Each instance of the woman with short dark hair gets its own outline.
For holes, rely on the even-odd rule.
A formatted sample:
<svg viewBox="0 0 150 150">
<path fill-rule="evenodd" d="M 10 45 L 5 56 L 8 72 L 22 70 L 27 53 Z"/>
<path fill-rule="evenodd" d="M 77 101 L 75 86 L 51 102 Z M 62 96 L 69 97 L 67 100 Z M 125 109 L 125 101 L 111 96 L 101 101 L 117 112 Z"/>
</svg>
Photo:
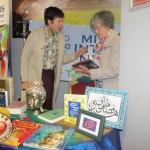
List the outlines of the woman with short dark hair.
<svg viewBox="0 0 150 150">
<path fill-rule="evenodd" d="M 43 106 L 45 109 L 49 109 L 50 110 L 54 108 L 55 108 L 55 103 L 58 91 L 60 80 L 62 68 L 62 64 L 65 64 L 76 60 L 81 55 L 85 54 L 88 48 L 84 47 L 80 48 L 80 49 L 73 53 L 69 54 L 64 54 L 64 50 L 65 44 L 64 36 L 60 33 L 63 27 L 63 23 L 64 15 L 63 11 L 56 7 L 49 7 L 45 9 L 44 16 L 45 26 L 34 30 L 30 33 L 25 43 L 21 59 L 21 68 L 22 90 L 23 88 L 22 94 L 21 101 L 26 101 L 26 97 L 25 90 L 29 87 L 29 83 L 34 79 L 42 79 L 43 83 L 43 87 L 45 88 L 46 92 L 46 100 Z"/>
</svg>

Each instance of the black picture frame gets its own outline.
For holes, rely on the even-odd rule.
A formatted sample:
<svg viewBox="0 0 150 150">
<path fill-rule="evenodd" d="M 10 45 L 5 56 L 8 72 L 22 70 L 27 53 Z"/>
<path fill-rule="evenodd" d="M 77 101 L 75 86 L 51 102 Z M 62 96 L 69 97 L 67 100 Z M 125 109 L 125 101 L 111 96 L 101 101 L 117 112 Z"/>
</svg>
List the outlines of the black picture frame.
<svg viewBox="0 0 150 150">
<path fill-rule="evenodd" d="M 78 116 L 76 124 L 75 131 L 82 134 L 99 142 L 101 142 L 103 134 L 105 121 L 105 117 L 88 111 L 86 110 L 79 109 L 78 112 Z"/>
</svg>

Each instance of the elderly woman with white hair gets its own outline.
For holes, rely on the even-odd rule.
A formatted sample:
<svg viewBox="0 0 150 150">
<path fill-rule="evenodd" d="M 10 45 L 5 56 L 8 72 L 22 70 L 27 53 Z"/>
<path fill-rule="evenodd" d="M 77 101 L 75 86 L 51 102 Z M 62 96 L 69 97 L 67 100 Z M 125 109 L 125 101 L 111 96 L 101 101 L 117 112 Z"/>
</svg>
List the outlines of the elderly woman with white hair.
<svg viewBox="0 0 150 150">
<path fill-rule="evenodd" d="M 90 23 L 91 29 L 98 37 L 98 40 L 94 47 L 94 59 L 98 61 L 100 67 L 97 69 L 88 69 L 87 67 L 83 66 L 80 65 L 78 68 L 74 68 L 75 71 L 90 75 L 90 77 L 92 80 L 96 80 L 98 84 L 96 85 L 100 85 L 99 83 L 102 83 L 99 87 L 111 89 L 118 89 L 119 75 L 120 54 L 120 38 L 114 28 L 114 16 L 112 12 L 105 10 L 103 10 L 96 13 L 95 14 L 91 19 Z"/>
</svg>

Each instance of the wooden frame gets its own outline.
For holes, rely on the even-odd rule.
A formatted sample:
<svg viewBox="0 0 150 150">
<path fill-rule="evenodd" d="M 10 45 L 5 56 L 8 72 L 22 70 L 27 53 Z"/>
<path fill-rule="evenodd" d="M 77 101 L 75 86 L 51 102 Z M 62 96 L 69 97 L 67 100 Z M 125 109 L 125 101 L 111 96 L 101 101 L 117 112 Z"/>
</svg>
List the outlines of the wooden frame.
<svg viewBox="0 0 150 150">
<path fill-rule="evenodd" d="M 150 6 L 150 0 L 130 0 L 130 11 L 142 8 Z"/>
<path fill-rule="evenodd" d="M 87 87 L 86 86 L 85 94 L 87 95 L 88 103 L 87 110 L 94 113 L 101 115 L 106 117 L 105 126 L 110 126 L 108 127 L 116 128 L 121 130 L 123 129 L 123 125 L 125 116 L 126 108 L 128 97 L 128 92 L 121 91 L 117 90 L 112 90 L 103 88 Z"/>
<path fill-rule="evenodd" d="M 86 136 L 96 140 L 100 142 L 101 142 L 102 137 L 104 128 L 105 118 L 104 116 L 101 116 L 97 114 L 95 114 L 85 110 L 79 109 L 78 113 L 78 117 L 76 125 L 75 130 L 76 131 Z"/>
</svg>

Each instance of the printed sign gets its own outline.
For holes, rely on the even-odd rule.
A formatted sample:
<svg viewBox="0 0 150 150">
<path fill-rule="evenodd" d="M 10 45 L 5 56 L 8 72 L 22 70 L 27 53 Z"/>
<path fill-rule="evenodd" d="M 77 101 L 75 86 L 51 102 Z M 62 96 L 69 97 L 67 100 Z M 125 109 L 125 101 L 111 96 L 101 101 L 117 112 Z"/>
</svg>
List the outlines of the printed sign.
<svg viewBox="0 0 150 150">
<path fill-rule="evenodd" d="M 5 24 L 9 24 L 9 1 L 7 0 L 0 0 L 0 26 Z"/>
</svg>

